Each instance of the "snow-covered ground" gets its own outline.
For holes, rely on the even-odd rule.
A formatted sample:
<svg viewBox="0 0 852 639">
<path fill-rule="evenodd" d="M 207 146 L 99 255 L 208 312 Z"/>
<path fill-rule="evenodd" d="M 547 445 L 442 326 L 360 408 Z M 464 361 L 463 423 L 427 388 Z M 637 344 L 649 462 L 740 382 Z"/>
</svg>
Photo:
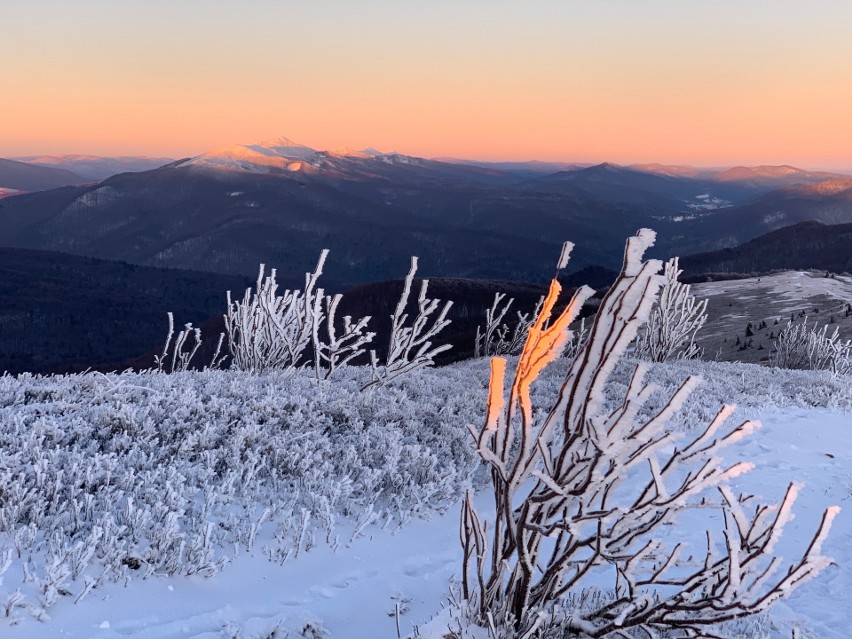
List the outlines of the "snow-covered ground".
<svg viewBox="0 0 852 639">
<path fill-rule="evenodd" d="M 227 372 L 0 379 L 0 571 L 6 549 L 11 560 L 0 585 L 0 623 L 9 637 L 268 637 L 391 638 L 421 629 L 422 636 L 437 637 L 442 622 L 427 623 L 440 611 L 459 568 L 458 498 L 471 483 L 480 488 L 479 501 L 487 513 L 487 495 L 468 441 L 467 424 L 480 425 L 487 380 L 487 361 L 476 360 L 414 375 L 393 388 L 358 393 L 365 371 L 354 371 L 326 385 L 306 377 L 258 376 Z M 736 480 L 735 488 L 776 503 L 791 480 L 805 483 L 779 551 L 790 561 L 799 556 L 828 504 L 843 507 L 824 550 L 837 562 L 774 609 L 760 636 L 788 637 L 798 627 L 802 637 L 845 638 L 852 632 L 852 545 L 852 379 L 825 374 L 774 370 L 749 365 L 683 362 L 653 366 L 650 379 L 671 391 L 686 375 L 699 372 L 706 380 L 672 425 L 680 429 L 701 428 L 723 402 L 739 404 L 738 416 L 761 419 L 763 428 L 725 452 L 730 461 L 753 460 L 758 467 Z M 701 544 L 706 523 L 721 515 L 710 508 L 691 511 L 662 534 Z M 554 397 L 567 365 L 559 361 L 536 383 L 533 400 L 542 406 Z M 628 362 L 613 375 L 612 400 L 623 394 L 630 370 Z"/>
<path fill-rule="evenodd" d="M 697 336 L 698 345 L 704 349 L 705 357 L 730 361 L 767 362 L 773 352 L 778 335 L 792 318 L 797 325 L 804 322 L 819 329 L 826 324 L 830 335 L 836 327 L 842 339 L 852 339 L 852 315 L 847 312 L 848 306 L 852 301 L 852 278 L 841 275 L 824 276 L 824 272 L 785 271 L 779 273 L 744 279 L 700 283 L 692 285 L 692 294 L 701 299 L 708 298 L 708 321 Z"/>
<path fill-rule="evenodd" d="M 692 291 L 698 296 L 713 298 L 720 296 L 735 294 L 741 298 L 758 299 L 762 296 L 768 297 L 773 303 L 771 309 L 763 309 L 767 318 L 775 315 L 783 317 L 802 309 L 802 300 L 817 298 L 833 301 L 842 308 L 842 302 L 848 302 L 852 296 L 852 277 L 833 274 L 828 278 L 819 273 L 796 271 L 786 271 L 761 277 L 695 284 Z"/>
</svg>

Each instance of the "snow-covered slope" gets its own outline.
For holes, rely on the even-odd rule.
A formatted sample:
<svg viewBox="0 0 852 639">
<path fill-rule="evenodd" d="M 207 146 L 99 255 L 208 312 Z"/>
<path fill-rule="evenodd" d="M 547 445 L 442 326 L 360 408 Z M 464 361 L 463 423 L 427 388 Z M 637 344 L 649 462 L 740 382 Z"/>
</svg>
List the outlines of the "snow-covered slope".
<svg viewBox="0 0 852 639">
<path fill-rule="evenodd" d="M 0 623 L 10 637 L 278 637 L 396 637 L 397 605 L 401 633 L 408 634 L 438 613 L 459 566 L 457 501 L 468 485 L 482 486 L 466 427 L 481 421 L 488 373 L 486 360 L 473 360 L 445 368 L 418 372 L 395 387 L 360 394 L 357 390 L 369 371 L 352 370 L 329 385 L 306 376 L 252 375 L 234 372 L 0 378 L 0 573 L 9 559 L 0 589 Z M 781 549 L 791 559 L 806 541 L 824 504 L 846 504 L 852 477 L 852 380 L 823 373 L 783 372 L 749 365 L 685 362 L 652 366 L 651 379 L 663 388 L 652 409 L 689 374 L 700 373 L 706 380 L 672 425 L 679 430 L 701 428 L 724 401 L 740 404 L 739 416 L 762 418 L 765 427 L 727 452 L 730 461 L 753 460 L 758 468 L 737 481 L 740 488 L 775 502 L 791 479 L 806 482 Z M 852 516 L 842 511 L 825 550 L 837 563 L 774 610 L 769 621 L 778 631 L 758 636 L 787 637 L 799 625 L 812 637 L 841 638 L 852 621 L 846 602 L 852 586 L 852 552 L 845 540 L 852 534 Z M 703 524 L 720 516 L 715 508 L 693 510 L 665 534 L 703 545 Z M 535 384 L 533 403 L 544 406 L 554 397 L 568 363 L 559 361 Z M 610 402 L 623 395 L 632 367 L 624 362 L 612 379 Z"/>
<path fill-rule="evenodd" d="M 829 334 L 837 327 L 843 340 L 852 338 L 852 312 L 847 310 L 852 302 L 852 278 L 840 275 L 799 271 L 786 271 L 769 275 L 744 279 L 699 283 L 692 286 L 692 294 L 699 298 L 708 298 L 708 323 L 698 332 L 697 343 L 704 349 L 705 357 L 733 361 L 768 362 L 779 333 L 792 318 L 798 323 L 806 322 L 812 326 L 829 325 Z"/>
<path fill-rule="evenodd" d="M 224 146 L 171 165 L 172 168 L 191 167 L 209 170 L 281 175 L 317 175 L 334 180 L 366 180 L 378 179 L 395 183 L 399 182 L 444 179 L 467 182 L 507 183 L 517 181 L 517 177 L 510 171 L 493 168 L 450 163 L 407 155 L 395 152 L 381 152 L 371 148 L 359 150 L 343 147 L 327 150 L 318 150 L 295 142 L 286 138 L 279 138 L 254 144 L 240 144 Z"/>
<path fill-rule="evenodd" d="M 317 150 L 285 138 L 277 138 L 254 144 L 245 145 L 239 144 L 224 146 L 199 155 L 179 164 L 179 166 L 192 166 L 228 170 L 236 170 L 260 173 L 283 171 L 310 173 L 322 170 L 335 171 L 343 168 L 352 161 L 374 158 L 383 155 L 373 150 L 358 151 L 346 148 L 324 151 Z"/>
</svg>

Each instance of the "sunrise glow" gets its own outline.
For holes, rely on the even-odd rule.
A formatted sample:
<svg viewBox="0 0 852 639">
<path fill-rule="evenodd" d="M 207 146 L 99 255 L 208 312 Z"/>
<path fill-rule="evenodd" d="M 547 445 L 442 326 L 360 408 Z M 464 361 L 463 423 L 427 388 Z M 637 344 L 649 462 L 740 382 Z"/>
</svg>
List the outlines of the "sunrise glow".
<svg viewBox="0 0 852 639">
<path fill-rule="evenodd" d="M 42 153 L 145 154 L 187 157 L 230 143 L 249 143 L 282 135 L 316 148 L 371 147 L 416 155 L 514 159 L 721 164 L 789 163 L 818 168 L 852 169 L 852 2 L 831 0 L 815 4 L 789 0 L 733 3 L 644 1 L 430 2 L 248 2 L 151 0 L 147 2 L 33 0 L 6 4 L 0 13 L 3 88 L 0 103 L 0 157 Z"/>
</svg>

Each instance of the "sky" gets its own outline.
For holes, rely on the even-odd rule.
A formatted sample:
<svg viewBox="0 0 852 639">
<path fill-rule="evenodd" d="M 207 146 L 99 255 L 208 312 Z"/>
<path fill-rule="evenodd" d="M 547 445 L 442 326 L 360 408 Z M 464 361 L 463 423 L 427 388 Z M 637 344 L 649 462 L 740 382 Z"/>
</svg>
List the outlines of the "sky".
<svg viewBox="0 0 852 639">
<path fill-rule="evenodd" d="M 441 0 L 268 0 L 0 0 L 0 157 L 40 154 L 139 154 L 181 158 L 233 143 L 252 143 L 283 136 L 319 149 L 371 147 L 427 157 L 448 156 L 493 160 L 538 160 L 686 163 L 704 165 L 786 163 L 815 168 L 852 170 L 852 3 L 848 0 Z"/>
</svg>

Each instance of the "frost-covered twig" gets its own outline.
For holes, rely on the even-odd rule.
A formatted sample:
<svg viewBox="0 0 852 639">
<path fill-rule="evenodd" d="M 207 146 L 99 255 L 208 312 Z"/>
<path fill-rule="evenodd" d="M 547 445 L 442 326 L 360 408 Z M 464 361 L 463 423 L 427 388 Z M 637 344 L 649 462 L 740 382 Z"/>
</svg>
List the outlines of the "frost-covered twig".
<svg viewBox="0 0 852 639">
<path fill-rule="evenodd" d="M 356 358 L 365 353 L 365 346 L 372 342 L 376 334 L 366 330 L 371 317 L 367 315 L 354 323 L 350 315 L 343 317 L 343 332 L 338 335 L 336 325 L 336 311 L 342 296 L 338 294 L 333 296 L 324 296 L 325 312 L 314 312 L 314 321 L 313 340 L 315 373 L 317 378 L 329 379 L 338 368 L 346 365 Z M 325 341 L 320 334 L 320 327 L 323 323 L 325 330 Z"/>
<path fill-rule="evenodd" d="M 586 318 L 581 318 L 579 325 L 575 330 L 572 330 L 568 341 L 563 351 L 562 356 L 573 361 L 579 354 L 587 341 L 589 331 L 586 325 Z"/>
<path fill-rule="evenodd" d="M 184 329 L 180 331 L 172 344 L 172 339 L 174 335 L 174 320 L 173 313 L 167 312 L 169 329 L 162 353 L 155 357 L 157 371 L 163 373 L 168 372 L 172 373 L 185 371 L 189 370 L 192 361 L 202 343 L 201 332 L 199 328 L 194 328 L 191 323 L 185 324 Z M 190 350 L 184 350 L 191 335 L 194 339 Z"/>
<path fill-rule="evenodd" d="M 422 280 L 417 303 L 417 313 L 410 325 L 406 325 L 410 316 L 405 312 L 418 262 L 418 257 L 412 257 L 410 270 L 404 281 L 403 290 L 391 319 L 391 328 L 387 355 L 383 364 L 380 363 L 375 351 L 370 351 L 372 378 L 362 389 L 382 385 L 400 376 L 420 368 L 433 365 L 435 356 L 453 347 L 449 344 L 433 346 L 432 340 L 452 321 L 446 317 L 452 305 L 452 301 L 447 301 L 441 307 L 441 300 L 427 298 L 428 280 Z M 431 317 L 438 310 L 437 317 Z"/>
<path fill-rule="evenodd" d="M 212 356 L 210 363 L 206 369 L 213 370 L 220 369 L 228 355 L 221 350 L 224 343 L 225 334 L 224 332 L 219 335 L 216 347 Z"/>
<path fill-rule="evenodd" d="M 534 324 L 545 298 L 541 297 L 532 313 L 523 313 L 516 311 L 516 320 L 513 328 L 504 322 L 505 316 L 515 299 L 511 298 L 501 308 L 501 303 L 507 295 L 497 292 L 491 307 L 486 310 L 486 321 L 484 327 L 477 327 L 474 353 L 474 357 L 517 354 L 522 347 L 529 329 Z"/>
</svg>

